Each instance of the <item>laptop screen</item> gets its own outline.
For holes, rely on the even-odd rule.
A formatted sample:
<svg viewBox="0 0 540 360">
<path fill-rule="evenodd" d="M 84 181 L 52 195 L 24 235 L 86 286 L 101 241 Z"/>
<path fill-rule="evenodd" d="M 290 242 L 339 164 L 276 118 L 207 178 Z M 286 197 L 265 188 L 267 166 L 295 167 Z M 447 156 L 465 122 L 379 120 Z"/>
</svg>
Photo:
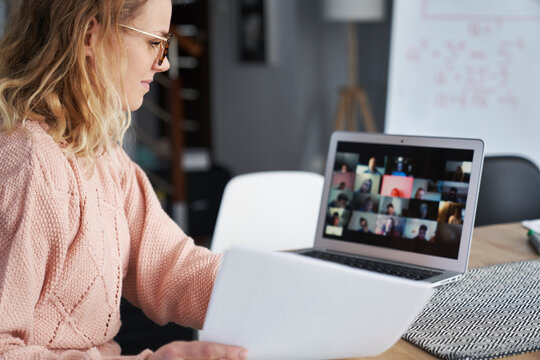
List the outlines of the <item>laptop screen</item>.
<svg viewBox="0 0 540 360">
<path fill-rule="evenodd" d="M 473 157 L 473 150 L 382 144 L 374 144 L 339 141 L 336 150 L 327 202 L 326 217 L 322 231 L 325 238 L 453 259 L 458 257 Z"/>
</svg>

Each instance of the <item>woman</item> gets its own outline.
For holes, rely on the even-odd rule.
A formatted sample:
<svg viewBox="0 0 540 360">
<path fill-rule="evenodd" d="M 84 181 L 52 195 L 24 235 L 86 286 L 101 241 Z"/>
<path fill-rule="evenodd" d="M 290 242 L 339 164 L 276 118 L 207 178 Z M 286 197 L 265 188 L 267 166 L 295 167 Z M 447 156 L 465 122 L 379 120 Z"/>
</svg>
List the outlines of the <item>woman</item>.
<svg viewBox="0 0 540 360">
<path fill-rule="evenodd" d="M 361 193 L 369 193 L 371 192 L 372 184 L 372 179 L 365 179 L 362 183 L 360 188 L 358 192 Z"/>
<path fill-rule="evenodd" d="M 454 207 L 453 213 L 450 217 L 449 215 L 448 223 L 451 224 L 462 224 L 463 222 L 461 215 L 461 209 L 456 207 L 455 209 Z"/>
<path fill-rule="evenodd" d="M 359 210 L 365 212 L 369 213 L 373 213 L 374 212 L 373 207 L 374 207 L 373 200 L 372 201 L 371 197 L 367 197 L 362 203 Z"/>
<path fill-rule="evenodd" d="M 380 234 L 384 236 L 397 237 L 401 236 L 400 235 L 395 226 L 395 221 L 392 217 L 388 217 L 382 227 L 381 232 Z"/>
<path fill-rule="evenodd" d="M 397 188 L 392 188 L 391 193 L 390 191 L 390 196 L 393 197 L 401 197 L 401 193 L 399 189 Z"/>
<path fill-rule="evenodd" d="M 155 74 L 170 68 L 166 56 L 172 7 L 171 0 L 23 0 L 16 15 L 7 26 L 0 49 L 0 238 L 0 359 L 55 358 L 84 359 L 117 358 L 121 348 L 112 340 L 120 327 L 119 308 L 121 295 L 143 309 L 150 318 L 161 324 L 171 321 L 194 327 L 202 327 L 220 257 L 193 243 L 163 211 L 144 173 L 126 155 L 119 144 L 129 124 L 129 112 L 139 108 Z M 197 342 L 173 342 L 154 352 L 147 350 L 137 356 L 141 359 L 167 358 L 198 359 L 244 359 L 246 350 L 237 347 Z"/>
<path fill-rule="evenodd" d="M 395 210 L 393 204 L 391 203 L 389 203 L 386 208 L 387 208 L 385 214 L 388 215 L 393 215 L 395 214 Z"/>
<path fill-rule="evenodd" d="M 424 200 L 425 196 L 425 189 L 424 191 L 423 187 L 419 187 L 416 191 L 415 193 L 415 197 L 413 197 L 417 200 Z"/>
</svg>

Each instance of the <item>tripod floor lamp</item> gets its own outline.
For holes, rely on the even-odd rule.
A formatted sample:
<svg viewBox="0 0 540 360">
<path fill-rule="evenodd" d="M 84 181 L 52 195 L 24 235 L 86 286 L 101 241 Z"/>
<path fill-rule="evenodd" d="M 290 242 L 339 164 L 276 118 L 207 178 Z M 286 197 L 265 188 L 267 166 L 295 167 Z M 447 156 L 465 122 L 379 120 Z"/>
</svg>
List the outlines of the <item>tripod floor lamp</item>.
<svg viewBox="0 0 540 360">
<path fill-rule="evenodd" d="M 373 115 L 366 90 L 362 87 L 358 85 L 357 75 L 358 63 L 357 40 L 357 29 L 356 22 L 363 21 L 379 21 L 384 19 L 385 11 L 384 0 L 323 0 L 323 12 L 326 19 L 333 21 L 344 21 L 348 22 L 348 67 L 347 76 L 348 84 L 341 89 L 334 121 L 334 129 L 355 131 L 358 129 L 357 116 L 357 109 L 363 121 L 363 129 L 370 132 L 377 131 Z"/>
</svg>

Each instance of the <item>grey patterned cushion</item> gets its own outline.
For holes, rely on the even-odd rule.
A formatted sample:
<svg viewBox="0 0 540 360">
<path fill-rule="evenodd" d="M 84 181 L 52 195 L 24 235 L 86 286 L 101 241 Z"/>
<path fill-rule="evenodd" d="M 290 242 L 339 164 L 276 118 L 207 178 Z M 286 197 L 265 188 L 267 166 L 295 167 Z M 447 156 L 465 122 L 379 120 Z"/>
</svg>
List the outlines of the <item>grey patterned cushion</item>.
<svg viewBox="0 0 540 360">
<path fill-rule="evenodd" d="M 426 307 L 403 337 L 403 338 L 428 352 L 444 359 L 454 360 L 461 359 L 490 359 L 540 350 L 540 260 L 525 261 L 509 263 L 470 269 L 461 281 L 440 288 L 434 295 Z"/>
</svg>

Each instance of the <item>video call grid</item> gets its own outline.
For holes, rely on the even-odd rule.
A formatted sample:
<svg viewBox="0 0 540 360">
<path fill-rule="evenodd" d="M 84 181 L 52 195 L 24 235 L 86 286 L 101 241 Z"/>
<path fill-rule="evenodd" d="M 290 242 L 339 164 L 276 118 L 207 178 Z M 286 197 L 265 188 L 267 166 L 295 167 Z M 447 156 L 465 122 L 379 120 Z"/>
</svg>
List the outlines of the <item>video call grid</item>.
<svg viewBox="0 0 540 360">
<path fill-rule="evenodd" d="M 337 150 L 328 202 L 326 223 L 324 230 L 325 237 L 345 241 L 355 242 L 450 258 L 457 258 L 468 191 L 473 151 L 469 150 L 339 142 Z"/>
</svg>

